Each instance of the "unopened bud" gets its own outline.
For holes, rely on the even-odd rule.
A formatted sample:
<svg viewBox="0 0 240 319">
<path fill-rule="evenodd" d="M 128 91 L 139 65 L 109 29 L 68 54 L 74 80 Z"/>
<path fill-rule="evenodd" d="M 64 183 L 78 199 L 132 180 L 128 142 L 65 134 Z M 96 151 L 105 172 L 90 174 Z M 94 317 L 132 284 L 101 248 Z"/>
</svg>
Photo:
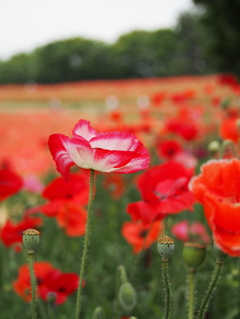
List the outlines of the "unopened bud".
<svg viewBox="0 0 240 319">
<path fill-rule="evenodd" d="M 28 253 L 34 253 L 35 250 L 39 243 L 40 238 L 39 233 L 40 235 L 40 232 L 34 229 L 28 229 L 24 231 L 23 232 L 23 236 L 22 238 L 23 244 L 28 251 Z"/>
<path fill-rule="evenodd" d="M 210 144 L 209 142 L 208 149 L 209 152 L 214 154 L 214 153 L 218 152 L 220 148 L 220 144 L 219 141 L 216 140 L 212 141 Z"/>
<path fill-rule="evenodd" d="M 57 293 L 55 292 L 48 292 L 47 295 L 47 302 L 48 300 L 49 304 L 54 305 L 55 303 L 56 298 L 57 300 Z"/>
<path fill-rule="evenodd" d="M 190 271 L 196 271 L 197 267 L 198 267 L 202 264 L 205 259 L 206 253 L 206 246 L 203 245 L 198 243 L 185 243 L 184 246 L 182 257 L 185 262 L 190 269 Z"/>
<path fill-rule="evenodd" d="M 168 259 L 173 252 L 174 250 L 174 240 L 171 238 L 167 236 L 163 236 L 158 239 L 158 243 L 157 245 L 158 251 L 161 256 L 163 261 L 168 261 Z"/>
<path fill-rule="evenodd" d="M 93 319 L 106 319 L 106 316 L 104 311 L 102 307 L 100 307 L 100 306 L 96 308 L 93 315 Z"/>
<path fill-rule="evenodd" d="M 118 296 L 120 305 L 124 308 L 123 309 L 127 311 L 131 311 L 136 305 L 136 293 L 133 287 L 129 282 L 122 284 L 119 290 L 119 292 Z"/>
</svg>

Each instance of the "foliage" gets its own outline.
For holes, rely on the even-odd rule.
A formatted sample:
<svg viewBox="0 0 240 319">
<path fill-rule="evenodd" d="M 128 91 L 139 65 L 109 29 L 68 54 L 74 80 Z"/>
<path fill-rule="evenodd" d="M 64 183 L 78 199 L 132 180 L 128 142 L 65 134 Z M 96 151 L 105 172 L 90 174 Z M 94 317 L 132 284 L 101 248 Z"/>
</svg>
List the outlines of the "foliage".
<svg viewBox="0 0 240 319">
<path fill-rule="evenodd" d="M 205 30 L 199 22 L 199 15 L 187 13 L 180 16 L 176 28 L 170 29 L 163 29 L 155 31 L 136 31 L 123 35 L 113 44 L 106 44 L 102 42 L 80 38 L 76 38 L 53 42 L 38 48 L 34 52 L 27 54 L 21 54 L 14 56 L 7 61 L 0 61 L 0 84 L 11 83 L 25 83 L 31 81 L 42 83 L 52 83 L 96 79 L 136 78 L 137 77 L 158 77 L 174 75 L 191 74 L 199 74 L 208 73 L 213 71 L 206 55 L 205 44 L 207 38 Z"/>
<path fill-rule="evenodd" d="M 209 40 L 209 51 L 213 58 L 212 61 L 217 69 L 221 71 L 234 73 L 240 75 L 240 60 L 239 53 L 240 39 L 239 35 L 240 29 L 240 22 L 239 18 L 240 2 L 239 0 L 232 0 L 231 2 L 222 0 L 211 1 L 205 0 L 194 0 L 194 3 L 199 5 L 203 8 L 202 21 L 206 26 Z"/>
</svg>

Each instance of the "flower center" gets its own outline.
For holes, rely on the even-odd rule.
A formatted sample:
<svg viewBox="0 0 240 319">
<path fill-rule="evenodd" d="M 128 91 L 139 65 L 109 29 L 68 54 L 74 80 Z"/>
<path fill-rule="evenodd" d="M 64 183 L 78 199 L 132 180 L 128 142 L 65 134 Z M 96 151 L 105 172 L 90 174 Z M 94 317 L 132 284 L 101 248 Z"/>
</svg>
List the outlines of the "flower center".
<svg viewBox="0 0 240 319">
<path fill-rule="evenodd" d="M 240 206 L 240 196 L 238 195 L 230 195 L 232 196 L 227 196 L 222 199 L 222 201 L 226 203 L 233 204 L 236 206 Z"/>
</svg>

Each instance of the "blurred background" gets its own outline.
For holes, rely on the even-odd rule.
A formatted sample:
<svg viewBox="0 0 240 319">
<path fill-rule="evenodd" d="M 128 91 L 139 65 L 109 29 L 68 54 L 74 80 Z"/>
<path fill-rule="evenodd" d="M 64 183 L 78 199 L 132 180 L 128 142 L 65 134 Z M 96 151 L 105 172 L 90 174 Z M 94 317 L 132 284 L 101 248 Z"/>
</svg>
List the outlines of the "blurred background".
<svg viewBox="0 0 240 319">
<path fill-rule="evenodd" d="M 1 4 L 0 39 L 0 84 L 35 82 L 40 83 L 51 83 L 99 79 L 114 79 L 160 77 L 178 75 L 192 75 L 211 74 L 219 72 L 228 72 L 240 75 L 240 59 L 239 55 L 240 37 L 240 24 L 239 19 L 240 1 L 236 0 L 228 1 L 219 0 L 213 1 L 202 0 L 138 1 L 134 0 L 112 1 L 108 0 L 98 1 L 93 0 L 86 2 L 71 0 L 67 1 L 45 0 L 39 2 L 10 0 Z"/>
</svg>

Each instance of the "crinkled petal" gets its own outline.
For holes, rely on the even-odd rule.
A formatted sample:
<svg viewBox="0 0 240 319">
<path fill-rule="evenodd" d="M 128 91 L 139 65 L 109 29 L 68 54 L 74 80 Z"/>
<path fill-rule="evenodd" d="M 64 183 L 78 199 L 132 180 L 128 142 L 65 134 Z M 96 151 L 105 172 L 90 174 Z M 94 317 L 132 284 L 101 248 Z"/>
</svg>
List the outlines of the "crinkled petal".
<svg viewBox="0 0 240 319">
<path fill-rule="evenodd" d="M 90 141 L 93 137 L 97 135 L 96 131 L 90 126 L 90 122 L 85 120 L 79 120 L 79 121 L 75 126 L 73 130 L 73 136 L 77 138 L 81 137 L 87 140 L 88 141 Z"/>
</svg>

